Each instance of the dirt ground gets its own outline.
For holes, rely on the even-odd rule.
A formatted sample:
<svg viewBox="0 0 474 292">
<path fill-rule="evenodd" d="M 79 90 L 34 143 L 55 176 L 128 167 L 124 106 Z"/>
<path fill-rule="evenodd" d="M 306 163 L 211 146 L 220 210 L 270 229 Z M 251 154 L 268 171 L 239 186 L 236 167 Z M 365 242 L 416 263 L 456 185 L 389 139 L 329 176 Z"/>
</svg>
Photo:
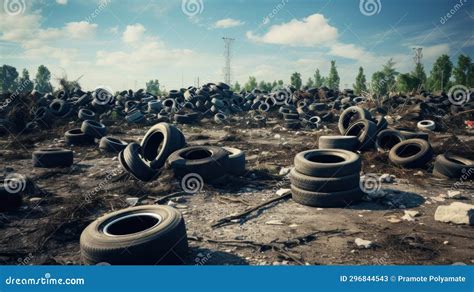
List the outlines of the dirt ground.
<svg viewBox="0 0 474 292">
<path fill-rule="evenodd" d="M 406 265 L 474 264 L 474 229 L 466 225 L 455 225 L 434 221 L 436 207 L 457 201 L 440 196 L 453 188 L 455 181 L 436 179 L 430 173 L 432 165 L 425 169 L 403 170 L 389 164 L 386 154 L 363 153 L 363 172 L 379 174 L 388 173 L 396 176 L 395 182 L 382 184 L 382 189 L 389 193 L 386 197 L 343 208 L 313 208 L 297 204 L 290 199 L 278 201 L 243 218 L 217 228 L 210 227 L 217 220 L 259 204 L 277 196 L 277 190 L 290 187 L 288 179 L 279 174 L 281 167 L 292 167 L 294 155 L 301 151 L 317 148 L 318 135 L 336 133 L 334 123 L 326 130 L 285 130 L 275 121 L 262 128 L 248 127 L 243 120 L 236 125 L 219 126 L 205 121 L 195 126 L 179 125 L 190 145 L 220 145 L 240 148 L 246 152 L 248 173 L 241 177 L 229 177 L 214 185 L 205 185 L 200 193 L 178 197 L 167 202 L 180 210 L 185 218 L 190 247 L 190 254 L 185 264 L 210 265 Z M 75 155 L 73 167 L 65 169 L 41 169 L 32 167 L 31 152 L 40 147 L 63 146 L 63 133 L 74 126 L 70 124 L 49 131 L 0 139 L 0 170 L 4 174 L 14 172 L 28 176 L 24 204 L 18 211 L 0 214 L 0 263 L 8 265 L 81 264 L 79 241 L 82 230 L 96 218 L 105 213 L 135 204 L 152 204 L 158 198 L 180 190 L 180 182 L 164 169 L 157 181 L 146 183 L 135 181 L 122 171 L 116 156 L 100 152 L 98 147 L 71 147 Z M 474 140 L 472 133 L 464 131 L 454 136 L 447 133 L 436 133 L 430 137 L 436 154 L 450 150 L 473 158 Z M 134 127 L 121 125 L 110 128 L 111 135 L 127 140 L 139 140 L 147 130 L 147 126 Z M 474 200 L 473 182 L 463 182 L 455 188 L 465 196 L 464 202 L 473 204 Z M 367 249 L 358 248 L 354 241 L 357 237 L 372 241 L 374 246 Z M 414 210 L 420 213 L 413 221 L 403 220 L 404 210 Z"/>
</svg>

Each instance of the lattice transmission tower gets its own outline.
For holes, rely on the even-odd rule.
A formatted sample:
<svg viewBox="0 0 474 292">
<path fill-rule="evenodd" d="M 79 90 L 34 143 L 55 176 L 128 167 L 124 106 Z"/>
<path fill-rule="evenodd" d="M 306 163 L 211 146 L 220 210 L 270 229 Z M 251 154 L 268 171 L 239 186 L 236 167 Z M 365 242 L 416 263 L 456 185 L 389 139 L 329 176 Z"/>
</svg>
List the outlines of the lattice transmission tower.
<svg viewBox="0 0 474 292">
<path fill-rule="evenodd" d="M 231 85 L 231 50 L 232 42 L 236 39 L 231 38 L 223 37 L 224 43 L 224 53 L 225 63 L 223 71 L 224 75 L 224 82 L 229 85 Z"/>
</svg>

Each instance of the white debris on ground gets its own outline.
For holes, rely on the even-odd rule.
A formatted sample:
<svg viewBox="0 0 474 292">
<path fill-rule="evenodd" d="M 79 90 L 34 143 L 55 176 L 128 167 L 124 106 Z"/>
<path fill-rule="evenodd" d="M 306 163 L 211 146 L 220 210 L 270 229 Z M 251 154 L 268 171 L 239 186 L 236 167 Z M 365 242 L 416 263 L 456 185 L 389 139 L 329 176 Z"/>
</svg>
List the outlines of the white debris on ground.
<svg viewBox="0 0 474 292">
<path fill-rule="evenodd" d="M 460 224 L 465 224 L 474 225 L 474 205 L 458 202 L 454 202 L 449 205 L 440 206 L 435 210 L 434 219 L 437 221 L 449 223 Z"/>
<path fill-rule="evenodd" d="M 354 242 L 360 248 L 365 248 L 367 249 L 372 247 L 373 246 L 373 242 L 368 240 L 365 240 L 360 238 L 356 238 Z"/>
</svg>

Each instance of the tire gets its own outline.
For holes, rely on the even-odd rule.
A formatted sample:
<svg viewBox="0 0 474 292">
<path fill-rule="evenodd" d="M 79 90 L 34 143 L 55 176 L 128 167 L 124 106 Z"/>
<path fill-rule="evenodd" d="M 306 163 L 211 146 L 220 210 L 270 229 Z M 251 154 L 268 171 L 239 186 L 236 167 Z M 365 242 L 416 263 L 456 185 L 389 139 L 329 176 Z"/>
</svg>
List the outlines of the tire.
<svg viewBox="0 0 474 292">
<path fill-rule="evenodd" d="M 359 173 L 355 173 L 347 176 L 341 177 L 336 177 L 326 178 L 310 176 L 305 175 L 300 173 L 293 168 L 290 172 L 290 178 L 291 184 L 295 186 L 300 189 L 305 190 L 316 192 L 334 192 L 343 191 L 355 188 L 359 185 L 360 181 L 360 177 Z"/>
<path fill-rule="evenodd" d="M 176 123 L 185 124 L 191 124 L 195 122 L 196 122 L 196 117 L 195 115 L 183 114 L 175 114 L 174 116 L 174 120 Z"/>
<path fill-rule="evenodd" d="M 377 128 L 376 124 L 368 120 L 359 120 L 350 125 L 347 129 L 344 135 L 351 136 L 357 136 L 359 141 L 358 149 L 362 151 L 369 150 L 374 148 L 377 132 Z"/>
<path fill-rule="evenodd" d="M 371 120 L 372 118 L 370 112 L 366 109 L 356 106 L 352 106 L 350 107 L 349 107 L 343 111 L 339 118 L 338 127 L 341 134 L 344 134 L 351 123 L 351 121 L 353 117 L 357 117 L 357 120 Z"/>
<path fill-rule="evenodd" d="M 91 120 L 95 118 L 95 113 L 93 111 L 86 109 L 80 109 L 78 113 L 78 118 L 83 121 L 86 120 Z"/>
<path fill-rule="evenodd" d="M 341 149 L 350 151 L 354 151 L 358 149 L 359 142 L 358 138 L 355 136 L 320 136 L 319 139 L 319 149 Z"/>
<path fill-rule="evenodd" d="M 405 140 L 405 138 L 399 131 L 392 129 L 387 129 L 378 133 L 376 139 L 375 146 L 378 151 L 383 152 L 390 151 L 391 148 L 397 144 Z"/>
<path fill-rule="evenodd" d="M 135 110 L 135 111 L 130 112 L 125 118 L 128 123 L 139 123 L 143 121 L 144 121 L 145 118 L 143 114 L 139 110 Z"/>
<path fill-rule="evenodd" d="M 413 168 L 422 167 L 431 160 L 433 155 L 433 151 L 430 144 L 426 141 L 422 139 L 408 139 L 397 144 L 391 149 L 389 153 L 389 157 L 390 161 L 395 164 L 404 168 Z"/>
<path fill-rule="evenodd" d="M 246 170 L 245 165 L 246 167 L 245 153 L 241 150 L 236 148 L 228 147 L 223 147 L 223 149 L 229 153 L 227 169 L 229 173 L 234 175 L 239 176 L 244 174 Z"/>
<path fill-rule="evenodd" d="M 377 116 L 375 119 L 376 124 L 377 128 L 377 133 L 378 133 L 388 128 L 388 123 L 384 116 Z"/>
<path fill-rule="evenodd" d="M 183 148 L 186 144 L 184 136 L 180 130 L 174 126 L 166 123 L 159 123 L 150 128 L 145 135 L 141 143 L 143 158 L 150 162 L 150 166 L 155 169 L 159 169 L 163 166 L 170 155 L 177 150 Z"/>
<path fill-rule="evenodd" d="M 115 265 L 160 265 L 183 264 L 182 258 L 187 258 L 188 246 L 185 223 L 181 213 L 172 207 L 156 205 L 146 205 L 119 210 L 103 216 L 94 221 L 85 228 L 80 237 L 80 246 L 82 259 L 85 264 L 95 264 L 103 262 Z"/>
<path fill-rule="evenodd" d="M 436 157 L 434 165 L 433 174 L 438 177 L 445 178 L 463 178 L 463 180 L 474 180 L 474 161 L 472 160 L 455 155 L 449 154 L 441 154 Z"/>
<path fill-rule="evenodd" d="M 175 151 L 168 159 L 168 165 L 174 172 L 176 176 L 181 177 L 185 176 L 186 174 L 193 173 L 200 175 L 204 181 L 211 181 L 220 178 L 228 172 L 229 158 L 229 153 L 221 147 L 209 146 L 191 146 Z"/>
<path fill-rule="evenodd" d="M 290 120 L 285 120 L 285 127 L 288 129 L 298 129 L 301 125 L 299 120 L 298 120 L 288 119 Z"/>
<path fill-rule="evenodd" d="M 315 207 L 346 207 L 351 204 L 361 201 L 364 194 L 363 193 L 358 185 L 356 188 L 344 191 L 327 193 L 321 192 L 315 192 L 303 190 L 291 184 L 292 199 L 296 202 L 303 205 Z"/>
<path fill-rule="evenodd" d="M 158 175 L 158 171 L 152 168 L 144 161 L 140 155 L 142 149 L 140 145 L 136 143 L 130 143 L 123 151 L 119 153 L 119 161 L 123 168 L 128 172 L 134 177 L 139 180 L 144 181 L 150 181 L 154 179 Z"/>
<path fill-rule="evenodd" d="M 295 156 L 294 161 L 295 168 L 299 173 L 316 177 L 342 177 L 354 174 L 360 172 L 361 164 L 361 160 L 358 154 L 346 150 L 336 149 L 318 149 L 314 150 L 310 150 L 301 152 Z"/>
<path fill-rule="evenodd" d="M 63 100 L 59 99 L 56 99 L 52 101 L 49 106 L 50 112 L 55 116 L 62 116 L 66 114 L 69 110 L 70 109 L 70 105 Z"/>
<path fill-rule="evenodd" d="M 0 185 L 0 212 L 6 212 L 13 211 L 19 208 L 22 204 L 22 199 L 23 195 L 21 190 L 13 191 L 7 186 L 8 183 L 4 181 Z"/>
<path fill-rule="evenodd" d="M 430 120 L 422 120 L 417 123 L 417 128 L 421 130 L 422 131 L 434 131 L 436 127 L 436 125 L 434 121 Z"/>
<path fill-rule="evenodd" d="M 227 118 L 223 113 L 216 113 L 214 116 L 214 120 L 217 124 L 221 124 L 225 122 Z"/>
<path fill-rule="evenodd" d="M 99 139 L 106 135 L 107 133 L 107 129 L 105 125 L 99 122 L 98 122 L 91 120 L 86 120 L 82 122 L 81 128 L 82 132 L 86 134 L 95 138 Z"/>
<path fill-rule="evenodd" d="M 99 148 L 104 151 L 114 153 L 118 153 L 125 149 L 127 146 L 129 144 L 117 138 L 105 136 L 107 137 L 102 137 L 99 143 Z"/>
<path fill-rule="evenodd" d="M 78 128 L 67 131 L 64 136 L 66 145 L 76 145 L 74 146 L 81 145 L 89 145 L 94 144 L 94 137 L 91 136 L 82 132 L 80 128 Z"/>
<path fill-rule="evenodd" d="M 73 153 L 71 150 L 56 148 L 52 148 L 50 149 L 41 149 L 33 152 L 32 156 L 33 166 L 36 167 L 48 168 L 61 167 L 70 167 L 73 163 Z"/>
<path fill-rule="evenodd" d="M 429 140 L 429 136 L 428 133 L 424 132 L 415 132 L 409 129 L 403 128 L 397 128 L 400 132 L 405 138 L 406 139 L 422 139 L 427 141 Z"/>
</svg>

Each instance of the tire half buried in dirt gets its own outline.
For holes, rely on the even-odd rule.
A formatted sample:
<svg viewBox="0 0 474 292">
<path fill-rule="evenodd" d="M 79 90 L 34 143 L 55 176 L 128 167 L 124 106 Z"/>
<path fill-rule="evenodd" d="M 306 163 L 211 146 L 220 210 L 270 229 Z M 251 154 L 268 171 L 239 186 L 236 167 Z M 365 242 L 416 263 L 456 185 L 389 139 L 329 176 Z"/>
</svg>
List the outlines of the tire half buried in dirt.
<svg viewBox="0 0 474 292">
<path fill-rule="evenodd" d="M 179 211 L 169 206 L 145 205 L 121 210 L 105 215 L 91 223 L 81 234 L 80 241 L 82 260 L 87 264 L 108 263 L 114 265 L 156 265 L 183 264 L 188 252 L 188 244 L 184 219 Z"/>
</svg>

